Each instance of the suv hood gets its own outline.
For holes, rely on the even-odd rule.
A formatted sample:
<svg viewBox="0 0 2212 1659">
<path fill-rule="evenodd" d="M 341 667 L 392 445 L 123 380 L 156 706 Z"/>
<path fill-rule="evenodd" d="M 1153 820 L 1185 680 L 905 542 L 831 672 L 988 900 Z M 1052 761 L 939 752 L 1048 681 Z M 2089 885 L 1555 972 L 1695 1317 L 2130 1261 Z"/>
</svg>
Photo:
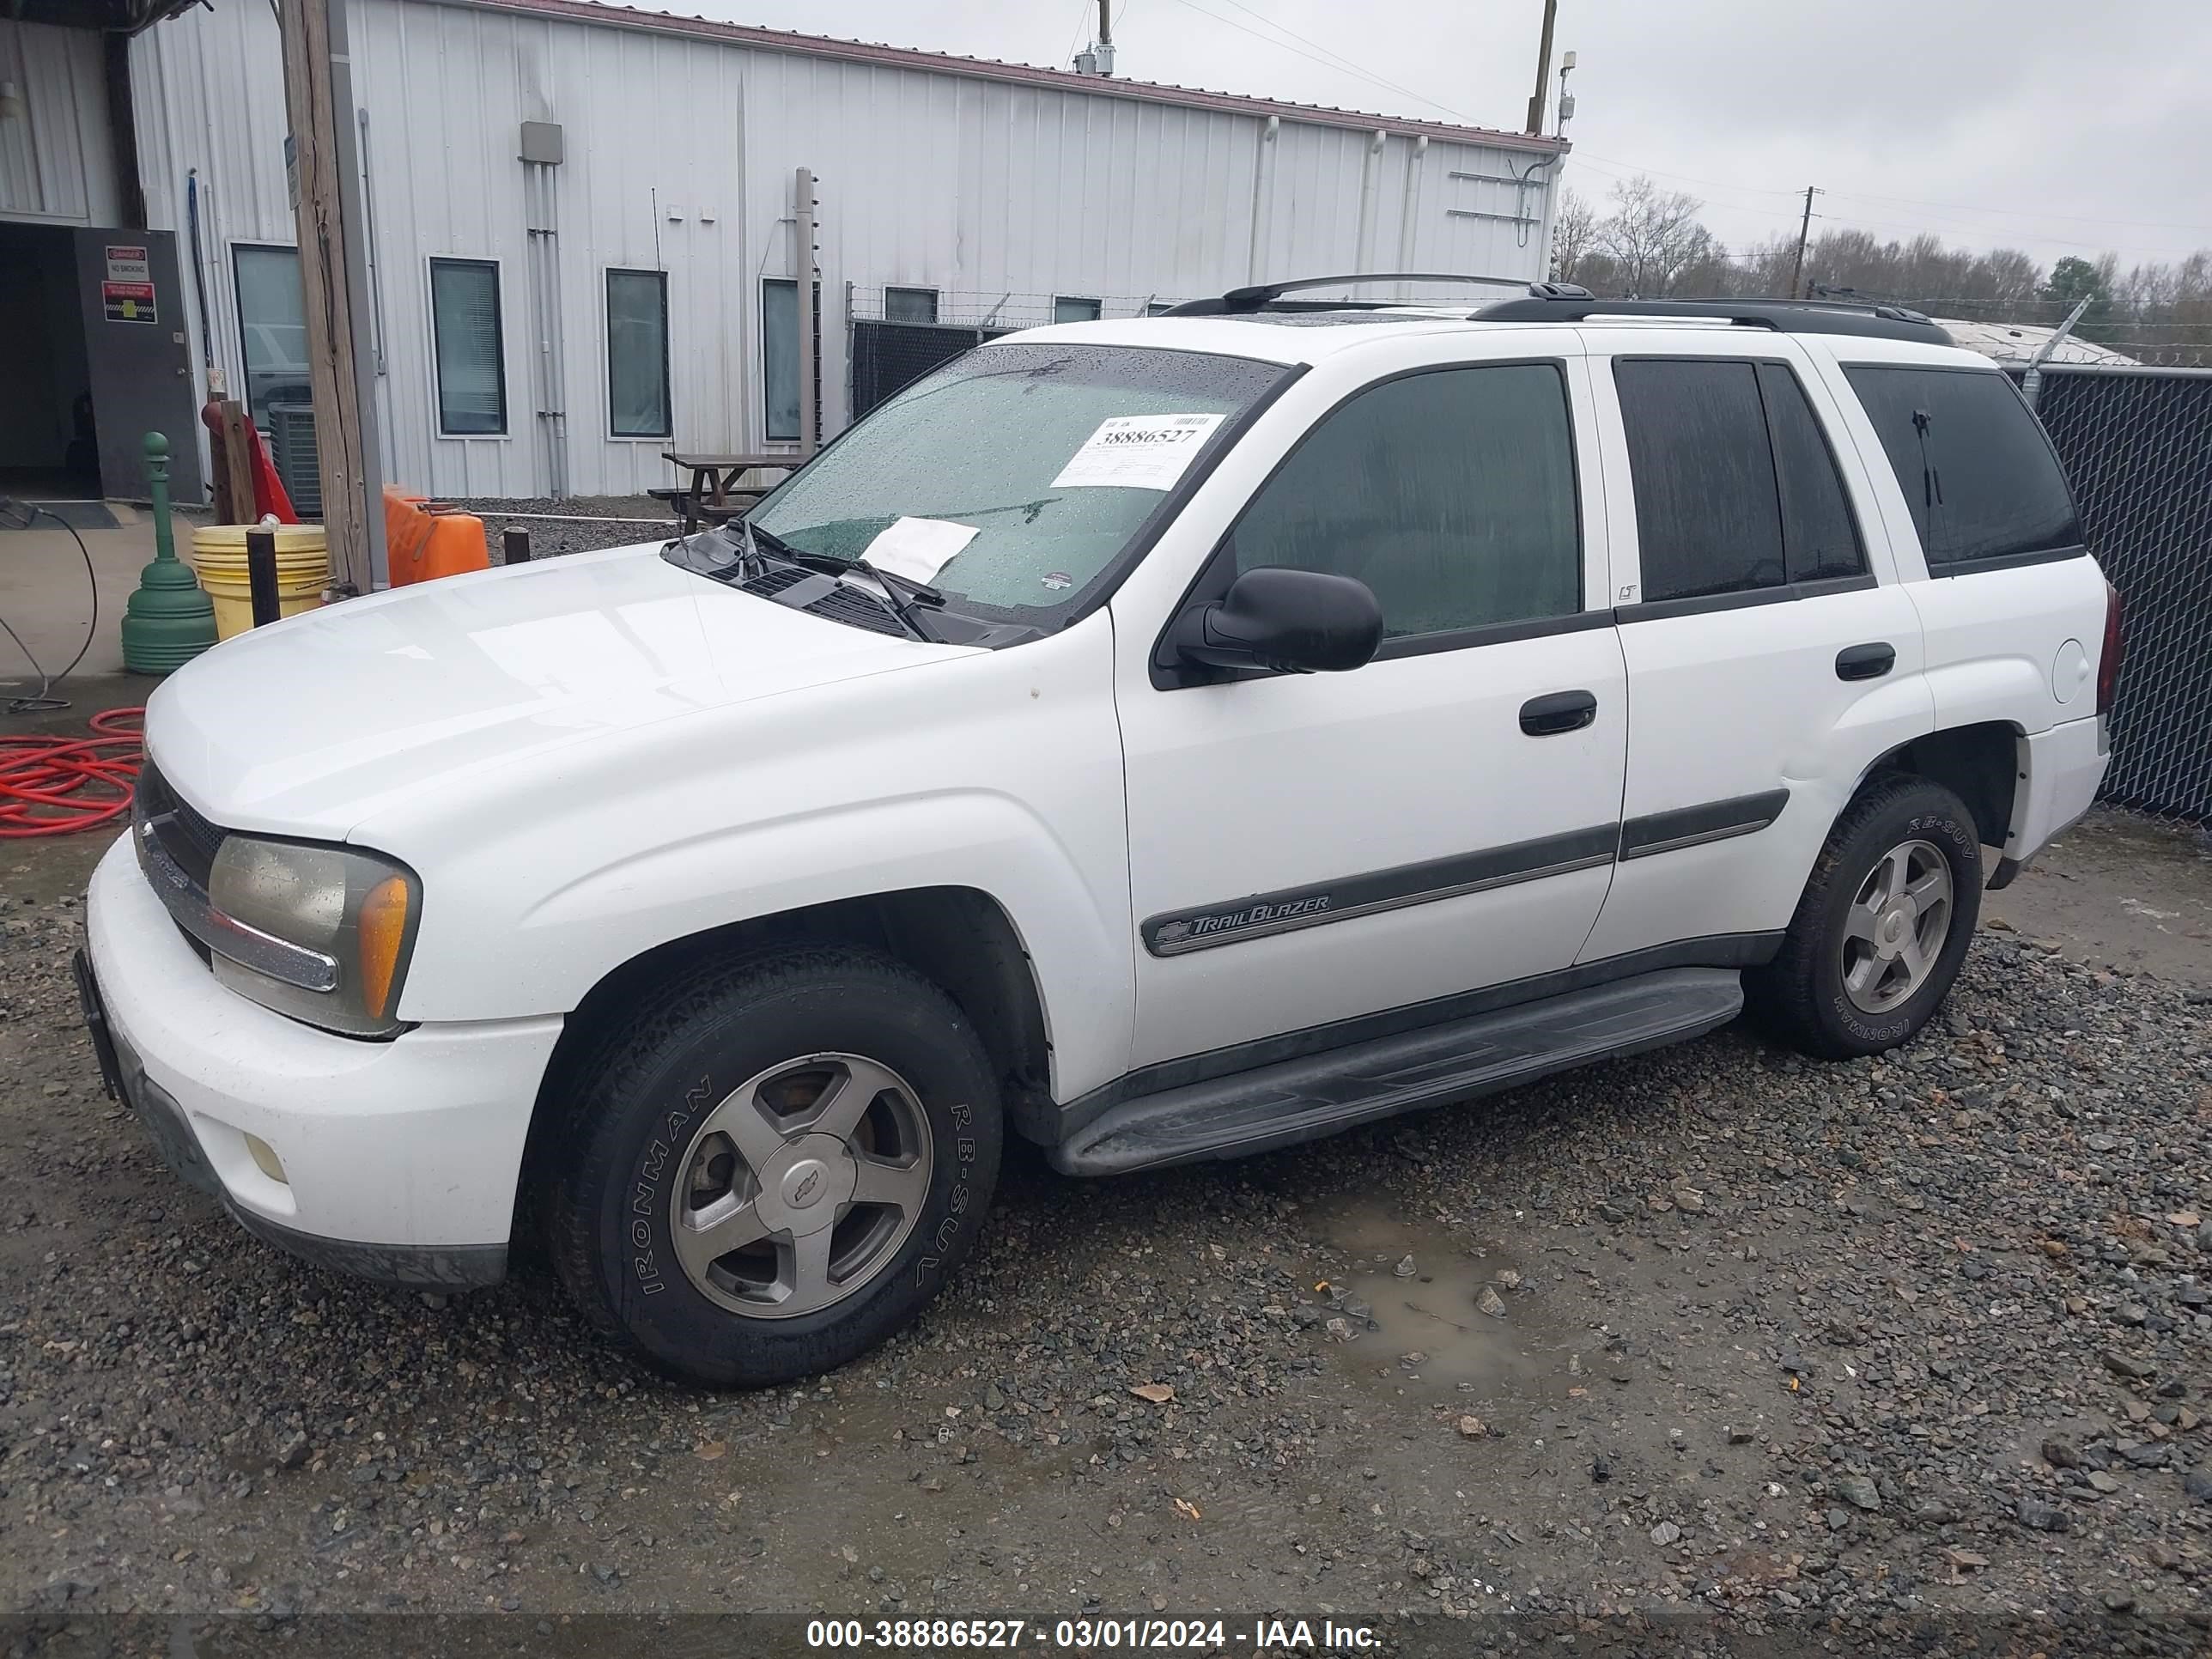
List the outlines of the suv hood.
<svg viewBox="0 0 2212 1659">
<path fill-rule="evenodd" d="M 807 688 L 974 653 L 975 649 L 879 635 L 776 605 L 666 563 L 655 544 L 440 579 L 322 609 L 228 641 L 172 675 L 148 701 L 147 750 L 179 793 L 228 828 L 335 840 L 375 812 L 455 777 L 643 726 Z"/>
</svg>

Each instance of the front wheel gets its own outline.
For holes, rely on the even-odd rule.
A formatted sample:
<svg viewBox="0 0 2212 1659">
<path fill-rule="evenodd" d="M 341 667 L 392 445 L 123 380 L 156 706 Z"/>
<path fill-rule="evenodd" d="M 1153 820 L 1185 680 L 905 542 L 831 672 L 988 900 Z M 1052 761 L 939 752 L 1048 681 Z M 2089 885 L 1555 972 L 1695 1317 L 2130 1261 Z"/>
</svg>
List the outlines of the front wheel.
<svg viewBox="0 0 2212 1659">
<path fill-rule="evenodd" d="M 578 1080 L 544 1194 L 556 1269 L 586 1315 L 666 1373 L 710 1387 L 757 1387 L 788 1382 L 847 1364 L 915 1319 L 968 1250 L 987 1211 L 1001 1153 L 1000 1113 L 990 1063 L 970 1022 L 940 989 L 894 959 L 860 949 L 811 947 L 702 973 L 669 988 L 637 1010 Z"/>
<path fill-rule="evenodd" d="M 1899 776 L 1869 785 L 1838 819 L 1807 885 L 1781 950 L 1773 962 L 1745 975 L 1753 1010 L 1795 1048 L 1820 1058 L 1845 1058 L 1881 1053 L 1910 1040 L 1940 1006 L 1957 975 L 1978 922 L 1982 871 L 1978 838 L 1970 811 L 1951 791 L 1918 777 Z"/>
</svg>

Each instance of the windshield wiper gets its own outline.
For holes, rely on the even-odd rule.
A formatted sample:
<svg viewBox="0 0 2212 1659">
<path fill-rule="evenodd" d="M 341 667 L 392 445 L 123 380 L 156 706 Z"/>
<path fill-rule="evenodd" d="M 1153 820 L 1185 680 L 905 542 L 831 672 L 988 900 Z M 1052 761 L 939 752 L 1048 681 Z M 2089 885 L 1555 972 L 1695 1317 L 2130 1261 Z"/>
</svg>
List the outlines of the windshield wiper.
<svg viewBox="0 0 2212 1659">
<path fill-rule="evenodd" d="M 914 638 L 927 641 L 934 639 L 913 614 L 916 605 L 941 610 L 946 605 L 945 596 L 937 588 L 896 573 L 883 570 L 859 555 L 850 558 L 800 550 L 748 520 L 742 520 L 748 554 L 757 560 L 765 548 L 767 554 L 794 566 L 835 575 L 854 571 L 873 578 L 883 591 L 876 595 Z"/>
</svg>

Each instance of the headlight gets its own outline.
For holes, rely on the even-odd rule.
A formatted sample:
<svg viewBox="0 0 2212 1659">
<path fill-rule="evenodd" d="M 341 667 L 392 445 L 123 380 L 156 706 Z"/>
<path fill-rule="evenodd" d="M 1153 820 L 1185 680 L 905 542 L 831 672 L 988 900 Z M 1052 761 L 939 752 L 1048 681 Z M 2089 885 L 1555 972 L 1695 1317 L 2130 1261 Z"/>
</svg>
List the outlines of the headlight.
<svg viewBox="0 0 2212 1659">
<path fill-rule="evenodd" d="M 258 1003 L 317 1026 L 354 1035 L 384 1036 L 399 1030 L 396 1009 L 420 910 L 420 886 L 411 872 L 389 860 L 353 848 L 263 841 L 235 834 L 225 837 L 213 861 L 207 896 L 215 909 L 246 931 L 217 949 L 212 961 L 217 980 Z M 259 951 L 250 948 L 256 933 L 267 942 Z"/>
</svg>

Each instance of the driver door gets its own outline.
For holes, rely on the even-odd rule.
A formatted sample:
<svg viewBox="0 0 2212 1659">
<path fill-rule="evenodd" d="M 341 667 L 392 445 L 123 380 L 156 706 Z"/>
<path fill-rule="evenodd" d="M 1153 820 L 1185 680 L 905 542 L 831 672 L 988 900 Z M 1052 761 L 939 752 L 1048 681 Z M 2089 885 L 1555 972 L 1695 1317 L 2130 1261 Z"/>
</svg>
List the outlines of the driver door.
<svg viewBox="0 0 2212 1659">
<path fill-rule="evenodd" d="M 1133 1067 L 1206 1054 L 1205 1071 L 1230 1071 L 1295 1048 L 1316 1049 L 1360 1034 L 1315 1029 L 1568 968 L 1595 924 L 1613 872 L 1626 761 L 1626 674 L 1607 600 L 1601 499 L 1576 460 L 1595 451 L 1578 356 L 1420 368 L 1353 389 L 1294 445 L 1245 507 L 1209 563 L 1194 597 L 1217 597 L 1238 571 L 1270 564 L 1330 570 L 1366 582 L 1384 612 L 1385 640 L 1375 659 L 1348 673 L 1188 676 L 1164 686 L 1151 669 L 1158 627 L 1117 624 L 1137 973 Z"/>
</svg>

